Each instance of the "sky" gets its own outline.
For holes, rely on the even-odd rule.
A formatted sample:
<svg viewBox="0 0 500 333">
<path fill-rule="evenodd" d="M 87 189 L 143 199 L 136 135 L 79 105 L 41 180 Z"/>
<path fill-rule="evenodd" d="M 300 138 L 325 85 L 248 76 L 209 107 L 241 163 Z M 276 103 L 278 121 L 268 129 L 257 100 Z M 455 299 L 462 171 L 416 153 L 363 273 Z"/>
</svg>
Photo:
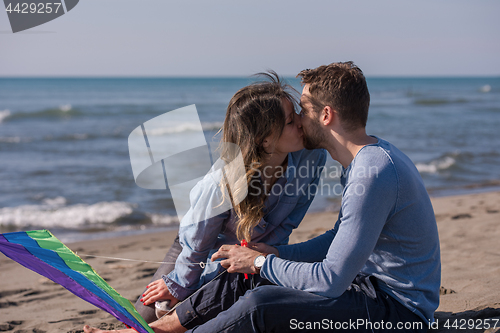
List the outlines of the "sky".
<svg viewBox="0 0 500 333">
<path fill-rule="evenodd" d="M 12 34 L 6 11 L 0 10 L 0 77 L 24 76 L 121 76 L 125 77 L 146 76 L 245 76 L 271 68 L 284 76 L 295 76 L 300 70 L 334 62 L 352 60 L 369 76 L 500 76 L 500 0 L 465 1 L 461 0 L 359 0 L 345 1 L 323 0 L 300 1 L 262 0 L 243 1 L 227 0 L 184 0 L 180 1 L 158 0 L 80 0 L 77 6 L 66 14 L 50 22 L 16 34 Z"/>
</svg>

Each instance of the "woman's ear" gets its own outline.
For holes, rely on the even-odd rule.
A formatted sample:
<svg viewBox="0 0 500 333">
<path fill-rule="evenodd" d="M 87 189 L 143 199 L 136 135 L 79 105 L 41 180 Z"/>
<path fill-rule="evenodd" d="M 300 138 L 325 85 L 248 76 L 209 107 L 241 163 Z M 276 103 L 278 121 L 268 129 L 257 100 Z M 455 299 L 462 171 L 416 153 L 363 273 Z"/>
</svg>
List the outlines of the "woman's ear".
<svg viewBox="0 0 500 333">
<path fill-rule="evenodd" d="M 274 150 L 275 140 L 271 134 L 270 136 L 269 136 L 263 140 L 262 145 L 263 148 L 265 152 L 269 154 L 272 153 L 273 153 Z"/>
<path fill-rule="evenodd" d="M 264 139 L 264 140 L 262 144 L 262 146 L 266 149 L 270 146 L 270 142 L 269 138 L 268 138 Z"/>
</svg>

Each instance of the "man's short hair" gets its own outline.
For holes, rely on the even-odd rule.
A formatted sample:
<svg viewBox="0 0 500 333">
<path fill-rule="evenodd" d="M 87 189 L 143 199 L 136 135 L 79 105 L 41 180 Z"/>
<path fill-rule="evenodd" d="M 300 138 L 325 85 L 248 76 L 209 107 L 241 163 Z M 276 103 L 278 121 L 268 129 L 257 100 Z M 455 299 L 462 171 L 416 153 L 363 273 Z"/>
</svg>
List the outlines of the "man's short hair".
<svg viewBox="0 0 500 333">
<path fill-rule="evenodd" d="M 300 72 L 297 76 L 301 78 L 302 84 L 309 84 L 310 100 L 313 105 L 313 109 L 318 113 L 327 105 L 331 107 L 337 111 L 343 128 L 347 131 L 352 131 L 362 127 L 366 127 L 370 100 L 370 96 L 365 78 L 360 68 L 355 65 L 352 61 L 347 62 L 339 62 L 321 66 L 314 69 L 307 69 Z"/>
</svg>

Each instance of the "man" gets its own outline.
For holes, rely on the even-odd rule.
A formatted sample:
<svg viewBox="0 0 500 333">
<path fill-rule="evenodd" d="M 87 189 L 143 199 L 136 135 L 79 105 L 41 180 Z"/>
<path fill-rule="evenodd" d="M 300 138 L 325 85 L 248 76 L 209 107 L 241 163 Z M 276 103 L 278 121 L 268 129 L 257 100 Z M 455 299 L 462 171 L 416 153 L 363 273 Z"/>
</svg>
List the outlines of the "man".
<svg viewBox="0 0 500 333">
<path fill-rule="evenodd" d="M 271 332 L 335 330 L 339 329 L 360 332 L 402 330 L 412 332 L 425 332 L 439 303 L 440 269 L 439 243 L 436 223 L 430 200 L 416 168 L 406 155 L 384 140 L 367 135 L 365 129 L 370 98 L 363 72 L 351 62 L 331 64 L 299 73 L 304 85 L 301 100 L 302 129 L 306 148 L 323 148 L 345 168 L 341 180 L 344 189 L 339 217 L 333 229 L 307 242 L 275 248 L 259 243 L 252 249 L 224 244 L 211 260 L 223 258 L 222 264 L 229 272 L 256 273 L 275 284 L 260 286 L 248 292 L 231 307 L 213 319 L 193 329 L 196 332 Z M 168 327 L 152 325 L 158 332 Z"/>
</svg>

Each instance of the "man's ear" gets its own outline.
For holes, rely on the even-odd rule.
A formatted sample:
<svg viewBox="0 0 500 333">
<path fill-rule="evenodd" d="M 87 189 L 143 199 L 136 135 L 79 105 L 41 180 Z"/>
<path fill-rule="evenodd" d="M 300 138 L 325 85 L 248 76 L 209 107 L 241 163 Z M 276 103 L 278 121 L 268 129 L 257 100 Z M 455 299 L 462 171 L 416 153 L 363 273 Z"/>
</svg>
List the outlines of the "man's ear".
<svg viewBox="0 0 500 333">
<path fill-rule="evenodd" d="M 331 124 L 334 120 L 334 119 L 337 115 L 336 111 L 332 108 L 330 106 L 326 105 L 323 109 L 321 114 L 320 121 L 323 125 L 327 126 Z"/>
</svg>

